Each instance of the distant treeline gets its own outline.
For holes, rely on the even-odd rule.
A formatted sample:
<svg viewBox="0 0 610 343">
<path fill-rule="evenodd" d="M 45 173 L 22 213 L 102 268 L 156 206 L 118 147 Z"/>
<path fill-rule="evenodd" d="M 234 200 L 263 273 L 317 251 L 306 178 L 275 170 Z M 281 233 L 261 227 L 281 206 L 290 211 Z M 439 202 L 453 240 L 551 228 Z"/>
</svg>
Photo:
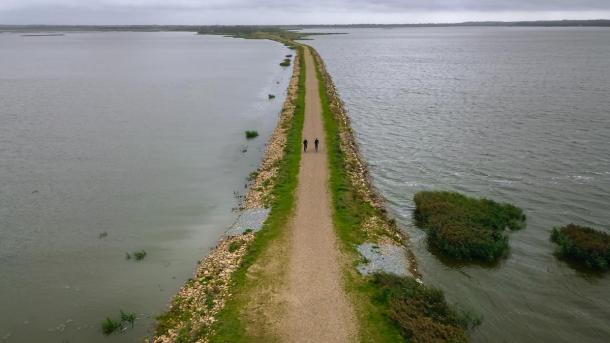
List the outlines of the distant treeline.
<svg viewBox="0 0 610 343">
<path fill-rule="evenodd" d="M 394 24 L 360 24 L 338 25 L 211 25 L 95 25 L 0 25 L 0 32 L 47 32 L 110 31 L 154 32 L 169 31 L 196 32 L 208 34 L 240 34 L 258 32 L 278 32 L 286 30 L 295 30 L 309 28 L 388 28 L 411 27 L 610 27 L 610 20 L 600 19 L 598 20 L 570 20 L 548 21 L 527 21 L 507 22 L 497 21 L 475 22 L 449 23 Z"/>
</svg>

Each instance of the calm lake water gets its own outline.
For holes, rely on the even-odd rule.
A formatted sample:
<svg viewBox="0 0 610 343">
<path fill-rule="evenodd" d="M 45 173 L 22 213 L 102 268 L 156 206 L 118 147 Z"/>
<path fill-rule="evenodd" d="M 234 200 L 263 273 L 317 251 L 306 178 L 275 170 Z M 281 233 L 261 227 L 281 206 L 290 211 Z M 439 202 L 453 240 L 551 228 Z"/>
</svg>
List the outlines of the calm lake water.
<svg viewBox="0 0 610 343">
<path fill-rule="evenodd" d="M 148 335 L 154 316 L 162 311 L 175 291 L 193 274 L 197 260 L 206 254 L 236 217 L 234 191 L 243 193 L 246 175 L 258 166 L 266 142 L 276 123 L 291 70 L 277 65 L 290 50 L 270 41 L 241 40 L 188 33 L 75 33 L 57 37 L 25 37 L 15 34 L 0 34 L 0 341 L 17 342 L 131 342 Z M 108 316 L 118 317 L 120 309 L 139 314 L 134 329 L 107 338 L 102 335 L 99 323 Z M 144 249 L 148 254 L 143 261 L 126 260 L 125 253 Z M 262 136 L 247 143 L 243 131 L 256 128 Z M 267 98 L 269 92 L 279 96 L 271 102 Z"/>
<path fill-rule="evenodd" d="M 375 184 L 387 199 L 398 220 L 410 234 L 425 282 L 442 288 L 451 301 L 483 314 L 483 323 L 472 335 L 474 342 L 604 342 L 610 337 L 610 276 L 587 275 L 573 269 L 553 256 L 555 246 L 549 240 L 550 228 L 572 222 L 610 231 L 610 30 L 593 28 L 416 28 L 412 29 L 341 30 L 348 35 L 318 36 L 312 43 L 324 58 L 350 114 L 364 155 L 371 168 Z M 475 266 L 447 266 L 426 250 L 425 234 L 412 224 L 413 195 L 420 190 L 452 190 L 513 203 L 523 208 L 528 216 L 527 229 L 510 234 L 511 255 L 494 269 Z"/>
</svg>

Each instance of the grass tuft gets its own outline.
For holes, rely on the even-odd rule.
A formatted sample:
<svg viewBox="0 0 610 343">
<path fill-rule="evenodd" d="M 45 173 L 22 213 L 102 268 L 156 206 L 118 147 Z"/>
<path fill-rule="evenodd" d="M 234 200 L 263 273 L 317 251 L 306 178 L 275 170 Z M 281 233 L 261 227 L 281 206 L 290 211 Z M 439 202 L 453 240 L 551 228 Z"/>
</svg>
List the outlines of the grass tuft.
<svg viewBox="0 0 610 343">
<path fill-rule="evenodd" d="M 136 318 L 136 314 L 134 313 L 127 313 L 122 310 L 120 310 L 121 322 L 126 322 L 130 324 L 132 328 L 133 328 Z"/>
<path fill-rule="evenodd" d="M 234 253 L 236 251 L 244 244 L 243 241 L 238 240 L 231 242 L 229 245 L 228 250 L 230 253 Z"/>
<path fill-rule="evenodd" d="M 589 269 L 604 271 L 610 270 L 610 235 L 604 232 L 573 224 L 568 225 L 560 228 L 554 228 L 551 235 L 551 240 L 559 245 L 557 252 L 558 256 L 577 263 Z"/>
<path fill-rule="evenodd" d="M 524 227 L 526 218 L 521 209 L 509 204 L 503 204 L 487 199 L 476 199 L 454 192 L 420 192 L 415 195 L 414 200 L 416 207 L 414 215 L 418 225 L 426 229 L 428 233 L 428 241 L 431 247 L 436 249 L 448 257 L 464 261 L 472 261 L 495 262 L 509 251 L 508 238 L 504 231 L 507 229 L 518 230 Z"/>
<path fill-rule="evenodd" d="M 138 261 L 142 260 L 147 256 L 147 252 L 144 250 L 140 250 L 142 251 L 137 251 L 133 253 L 133 255 L 136 261 Z"/>
<path fill-rule="evenodd" d="M 117 330 L 121 329 L 122 326 L 120 321 L 116 321 L 108 317 L 102 322 L 102 330 L 103 334 L 107 335 L 111 334 Z"/>
<path fill-rule="evenodd" d="M 249 131 L 245 131 L 245 135 L 247 139 L 251 139 L 255 138 L 259 136 L 259 133 L 255 130 L 247 130 Z"/>
</svg>

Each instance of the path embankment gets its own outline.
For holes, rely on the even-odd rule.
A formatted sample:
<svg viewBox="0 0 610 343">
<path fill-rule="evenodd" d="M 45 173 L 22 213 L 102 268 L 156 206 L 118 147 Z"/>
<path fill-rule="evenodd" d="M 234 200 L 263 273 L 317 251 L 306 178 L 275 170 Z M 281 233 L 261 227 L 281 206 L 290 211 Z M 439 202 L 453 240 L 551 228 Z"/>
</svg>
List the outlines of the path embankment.
<svg viewBox="0 0 610 343">
<path fill-rule="evenodd" d="M 329 191 L 329 166 L 318 81 L 314 59 L 309 49 L 305 49 L 306 90 L 303 138 L 313 143 L 316 138 L 321 140 L 319 152 L 310 146 L 308 152 L 303 154 L 300 165 L 295 216 L 289 227 L 291 231 L 287 287 L 283 292 L 286 298 L 287 314 L 282 322 L 283 341 L 292 342 L 350 342 L 356 337 L 357 326 L 352 305 L 344 291 L 343 277 L 340 255 L 332 218 L 331 195 Z"/>
<path fill-rule="evenodd" d="M 293 77 L 278 127 L 270 142 L 265 159 L 252 182 L 244 203 L 245 208 L 270 207 L 270 214 L 260 231 L 227 238 L 206 258 L 202 260 L 195 275 L 173 300 L 168 312 L 160 317 L 155 342 L 394 342 L 415 337 L 457 338 L 462 342 L 465 336 L 462 322 L 447 305 L 440 291 L 422 285 L 414 256 L 408 248 L 408 237 L 398 228 L 385 209 L 383 198 L 374 190 L 366 165 L 360 154 L 347 114 L 321 58 L 314 49 L 285 38 L 263 35 L 264 39 L 274 39 L 296 50 Z M 301 150 L 303 138 L 321 140 L 321 150 L 305 152 Z M 450 314 L 446 319 L 441 313 L 431 316 L 428 307 Z M 384 252 L 394 254 L 386 259 Z M 386 265 L 392 263 L 389 275 Z M 403 294 L 416 294 L 411 299 Z"/>
</svg>

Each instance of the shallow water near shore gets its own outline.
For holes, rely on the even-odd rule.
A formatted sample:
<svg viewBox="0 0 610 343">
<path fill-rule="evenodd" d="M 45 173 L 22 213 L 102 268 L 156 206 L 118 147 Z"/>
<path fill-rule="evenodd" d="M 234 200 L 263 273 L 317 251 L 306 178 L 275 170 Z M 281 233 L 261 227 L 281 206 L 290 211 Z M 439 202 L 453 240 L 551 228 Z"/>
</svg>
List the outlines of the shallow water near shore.
<svg viewBox="0 0 610 343">
<path fill-rule="evenodd" d="M 292 70 L 277 65 L 291 51 L 276 42 L 195 35 L 191 33 L 71 33 L 64 36 L 25 37 L 15 34 L 0 34 L 0 322 L 0 342 L 133 342 L 149 334 L 154 316 L 161 312 L 179 287 L 193 274 L 197 260 L 206 255 L 238 215 L 231 210 L 238 205 L 233 192 L 244 193 L 247 174 L 258 167 L 266 141 L 275 126 Z M 138 313 L 135 328 L 104 338 L 99 324 L 106 317 L 118 318 L 120 310 Z M 126 260 L 125 253 L 144 249 L 148 254 L 143 261 Z M 244 130 L 257 129 L 260 137 L 246 141 Z M 268 94 L 278 97 L 269 101 Z"/>
<path fill-rule="evenodd" d="M 551 227 L 572 222 L 610 231 L 610 65 L 610 29 L 602 28 L 403 28 L 397 29 L 340 29 L 345 35 L 316 36 L 308 43 L 315 47 L 325 61 L 349 113 L 364 157 L 370 166 L 374 184 L 383 194 L 401 226 L 408 231 L 425 282 L 442 288 L 450 301 L 475 310 L 483 316 L 483 324 L 472 334 L 473 342 L 603 342 L 610 336 L 610 276 L 591 275 L 573 269 L 553 256 L 554 246 L 549 240 Z M 424 232 L 414 226 L 412 220 L 413 196 L 417 191 L 433 189 L 460 191 L 468 195 L 510 202 L 524 209 L 528 217 L 526 229 L 510 234 L 511 256 L 492 268 L 473 265 L 447 265 L 428 251 Z"/>
</svg>

